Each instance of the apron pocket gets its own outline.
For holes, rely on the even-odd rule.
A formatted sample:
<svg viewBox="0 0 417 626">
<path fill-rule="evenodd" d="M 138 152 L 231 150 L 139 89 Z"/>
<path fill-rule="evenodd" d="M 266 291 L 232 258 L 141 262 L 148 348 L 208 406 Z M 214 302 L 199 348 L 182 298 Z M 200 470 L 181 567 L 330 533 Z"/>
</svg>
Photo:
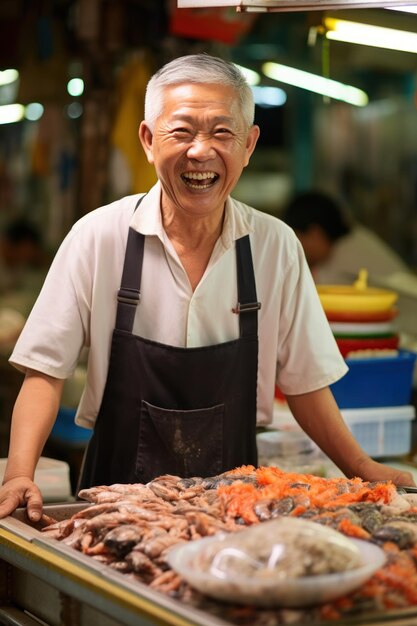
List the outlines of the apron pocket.
<svg viewBox="0 0 417 626">
<path fill-rule="evenodd" d="M 205 477 L 215 475 L 222 471 L 223 459 L 223 427 L 224 403 L 209 408 L 192 410 L 174 410 L 159 408 L 142 399 L 141 408 L 138 450 L 136 465 L 136 479 L 140 482 L 148 482 L 154 478 L 166 474 L 171 474 L 183 477 L 201 476 Z"/>
</svg>

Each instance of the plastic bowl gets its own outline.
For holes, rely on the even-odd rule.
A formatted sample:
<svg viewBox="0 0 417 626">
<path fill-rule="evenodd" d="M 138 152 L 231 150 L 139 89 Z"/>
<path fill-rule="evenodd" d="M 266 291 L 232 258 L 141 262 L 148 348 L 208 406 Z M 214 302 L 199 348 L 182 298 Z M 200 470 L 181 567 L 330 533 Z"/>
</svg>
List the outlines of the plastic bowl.
<svg viewBox="0 0 417 626">
<path fill-rule="evenodd" d="M 238 545 L 238 536 L 253 529 L 265 534 L 266 542 L 268 538 L 267 524 L 276 523 L 280 520 L 265 522 L 257 526 L 231 534 L 221 534 L 179 545 L 170 550 L 167 556 L 168 564 L 193 587 L 202 593 L 218 600 L 247 605 L 251 604 L 263 607 L 302 607 L 323 604 L 348 594 L 358 588 L 378 570 L 384 565 L 386 558 L 383 550 L 374 544 L 361 540 L 348 538 L 336 531 L 316 523 L 294 518 L 282 518 L 294 524 L 294 532 L 300 532 L 300 523 L 310 527 L 317 537 L 325 535 L 330 544 L 335 541 L 347 549 L 357 553 L 360 565 L 352 569 L 335 573 L 297 577 L 282 576 L 278 578 L 273 575 L 259 577 L 228 572 L 222 569 L 217 573 L 217 567 L 203 568 L 202 563 L 206 554 L 218 548 L 220 554 L 224 548 L 230 552 L 236 549 L 232 545 Z"/>
<path fill-rule="evenodd" d="M 336 342 L 343 357 L 345 357 L 352 352 L 364 350 L 397 350 L 399 346 L 399 335 L 393 335 L 395 336 L 384 338 L 336 338 Z"/>
<path fill-rule="evenodd" d="M 331 330 L 336 337 L 342 337 L 359 338 L 364 337 L 368 338 L 392 336 L 396 332 L 396 328 L 392 322 L 334 322 L 329 322 Z"/>
<path fill-rule="evenodd" d="M 388 322 L 393 320 L 399 315 L 399 310 L 394 307 L 386 311 L 376 311 L 372 312 L 366 311 L 347 312 L 343 311 L 334 311 L 326 310 L 326 316 L 329 322 L 347 322 L 351 323 L 382 322 Z"/>
<path fill-rule="evenodd" d="M 393 291 L 385 290 L 374 288 L 359 289 L 354 286 L 344 285 L 317 285 L 317 290 L 323 307 L 325 311 L 350 313 L 367 312 L 369 313 L 389 311 L 398 298 L 398 294 Z"/>
</svg>

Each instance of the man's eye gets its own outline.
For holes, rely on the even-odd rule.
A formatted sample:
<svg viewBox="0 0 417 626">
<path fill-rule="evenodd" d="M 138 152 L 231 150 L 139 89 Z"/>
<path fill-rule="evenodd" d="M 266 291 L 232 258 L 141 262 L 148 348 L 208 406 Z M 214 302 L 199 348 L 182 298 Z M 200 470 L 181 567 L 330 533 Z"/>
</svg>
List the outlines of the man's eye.
<svg viewBox="0 0 417 626">
<path fill-rule="evenodd" d="M 191 134 L 189 133 L 191 132 L 187 129 L 182 127 L 180 127 L 173 129 L 173 131 L 172 131 L 174 135 L 179 135 L 183 136 Z"/>
<path fill-rule="evenodd" d="M 219 128 L 215 130 L 215 134 L 218 135 L 230 135 L 232 134 L 230 130 L 231 129 L 223 128 Z"/>
</svg>

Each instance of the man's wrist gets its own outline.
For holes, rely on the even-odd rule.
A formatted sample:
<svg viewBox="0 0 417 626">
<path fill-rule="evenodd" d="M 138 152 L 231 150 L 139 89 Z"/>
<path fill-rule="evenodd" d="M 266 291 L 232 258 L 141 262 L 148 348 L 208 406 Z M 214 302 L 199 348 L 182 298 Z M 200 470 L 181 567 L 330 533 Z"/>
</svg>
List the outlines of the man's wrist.
<svg viewBox="0 0 417 626">
<path fill-rule="evenodd" d="M 372 480 L 372 475 L 375 474 L 375 468 L 376 462 L 367 454 L 363 453 L 355 459 L 353 461 L 350 465 L 349 471 L 345 474 L 350 478 L 359 477 L 365 480 Z"/>
<path fill-rule="evenodd" d="M 30 474 L 25 472 L 25 473 L 20 472 L 16 473 L 14 472 L 9 474 L 5 474 L 2 483 L 2 485 L 4 485 L 12 480 L 21 479 L 29 480 L 33 482 L 33 475 Z"/>
</svg>

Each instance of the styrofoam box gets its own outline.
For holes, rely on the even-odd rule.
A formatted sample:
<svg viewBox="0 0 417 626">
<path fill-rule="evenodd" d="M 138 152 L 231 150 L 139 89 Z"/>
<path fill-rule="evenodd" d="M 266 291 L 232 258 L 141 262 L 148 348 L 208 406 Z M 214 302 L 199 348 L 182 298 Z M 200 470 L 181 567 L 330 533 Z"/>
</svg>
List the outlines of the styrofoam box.
<svg viewBox="0 0 417 626">
<path fill-rule="evenodd" d="M 403 406 L 370 408 L 356 409 L 341 409 L 345 421 L 355 438 L 367 454 L 373 457 L 385 457 L 400 456 L 410 452 L 411 442 L 412 421 L 415 417 L 415 407 L 410 405 Z"/>
<path fill-rule="evenodd" d="M 39 461 L 36 468 L 34 480 L 41 492 L 45 502 L 50 501 L 65 501 L 71 499 L 70 472 L 69 465 L 65 462 L 45 457 L 40 457 Z M 0 459 L 0 479 L 3 480 L 7 459 Z"/>
</svg>

